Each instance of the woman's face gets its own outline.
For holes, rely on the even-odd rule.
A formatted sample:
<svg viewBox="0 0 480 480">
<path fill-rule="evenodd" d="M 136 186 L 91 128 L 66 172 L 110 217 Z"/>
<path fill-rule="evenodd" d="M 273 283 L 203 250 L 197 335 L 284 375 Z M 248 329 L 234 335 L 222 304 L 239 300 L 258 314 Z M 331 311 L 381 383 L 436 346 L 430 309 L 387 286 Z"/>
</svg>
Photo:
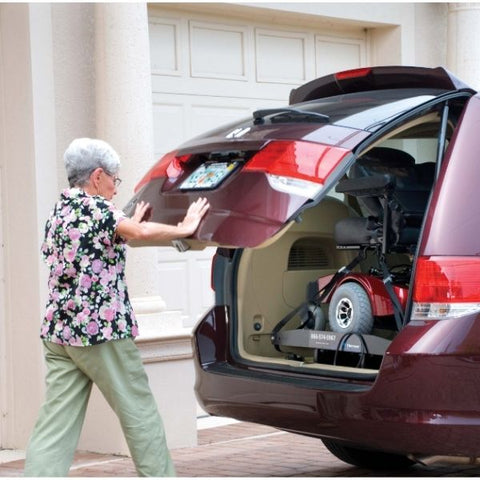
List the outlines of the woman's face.
<svg viewBox="0 0 480 480">
<path fill-rule="evenodd" d="M 109 175 L 106 171 L 102 170 L 102 175 L 100 176 L 99 189 L 99 194 L 110 201 L 117 192 L 117 187 L 118 177 L 115 175 Z"/>
<path fill-rule="evenodd" d="M 103 197 L 108 200 L 112 200 L 113 196 L 117 193 L 117 186 L 120 182 L 120 179 L 115 175 L 108 174 L 103 168 L 99 168 L 95 169 L 90 176 L 89 182 L 84 189 L 88 194 L 93 195 L 99 195 Z"/>
</svg>

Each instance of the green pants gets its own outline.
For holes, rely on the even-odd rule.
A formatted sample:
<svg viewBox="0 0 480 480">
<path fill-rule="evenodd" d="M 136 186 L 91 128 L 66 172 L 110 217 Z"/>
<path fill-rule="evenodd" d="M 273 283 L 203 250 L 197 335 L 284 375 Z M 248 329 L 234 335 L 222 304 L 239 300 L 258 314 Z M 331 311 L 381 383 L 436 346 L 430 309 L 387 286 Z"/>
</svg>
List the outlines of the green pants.
<svg viewBox="0 0 480 480">
<path fill-rule="evenodd" d="M 131 338 L 126 340 L 111 341 L 98 345 L 86 347 L 71 347 L 44 342 L 45 354 L 47 366 L 47 383 L 46 400 L 42 407 L 27 449 L 25 467 L 25 476 L 31 477 L 44 476 L 67 476 L 80 435 L 92 386 L 94 382 L 118 417 L 139 476 L 175 476 L 175 470 L 167 447 L 163 424 L 151 391 L 138 349 Z"/>
</svg>

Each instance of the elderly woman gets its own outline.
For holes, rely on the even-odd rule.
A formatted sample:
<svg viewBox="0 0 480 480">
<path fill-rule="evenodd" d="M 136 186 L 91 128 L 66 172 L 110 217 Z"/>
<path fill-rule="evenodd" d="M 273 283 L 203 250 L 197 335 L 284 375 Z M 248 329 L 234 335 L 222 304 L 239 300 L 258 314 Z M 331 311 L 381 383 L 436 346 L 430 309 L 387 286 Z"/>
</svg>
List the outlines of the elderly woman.
<svg viewBox="0 0 480 480">
<path fill-rule="evenodd" d="M 209 206 L 205 199 L 199 199 L 190 206 L 183 221 L 176 226 L 143 221 L 150 205 L 139 203 L 132 218 L 128 218 L 110 202 L 120 182 L 118 174 L 120 164 L 118 155 L 108 144 L 100 140 L 81 138 L 73 141 L 65 152 L 64 159 L 70 188 L 64 191 L 47 221 L 42 252 L 50 271 L 48 300 L 41 330 L 47 367 L 47 384 L 46 401 L 42 407 L 27 450 L 25 476 L 66 476 L 71 465 L 83 423 L 92 384 L 96 384 L 118 417 L 139 476 L 173 476 L 175 471 L 167 448 L 163 425 L 150 389 L 140 356 L 133 340 L 138 330 L 125 283 L 125 242 L 135 239 L 177 239 L 193 235 Z"/>
</svg>

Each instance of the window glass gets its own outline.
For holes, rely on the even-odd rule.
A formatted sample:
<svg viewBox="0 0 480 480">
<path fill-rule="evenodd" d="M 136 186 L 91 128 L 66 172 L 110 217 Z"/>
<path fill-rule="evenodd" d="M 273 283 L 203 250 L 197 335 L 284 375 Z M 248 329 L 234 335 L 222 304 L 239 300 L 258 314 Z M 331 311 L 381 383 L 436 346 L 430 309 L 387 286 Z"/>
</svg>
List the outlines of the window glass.
<svg viewBox="0 0 480 480">
<path fill-rule="evenodd" d="M 442 90 L 426 89 L 396 89 L 394 90 L 383 90 L 342 95 L 309 102 L 295 106 L 296 108 L 323 114 L 328 116 L 330 124 L 347 127 L 374 131 L 388 121 L 404 112 L 429 101 L 444 92 Z"/>
</svg>

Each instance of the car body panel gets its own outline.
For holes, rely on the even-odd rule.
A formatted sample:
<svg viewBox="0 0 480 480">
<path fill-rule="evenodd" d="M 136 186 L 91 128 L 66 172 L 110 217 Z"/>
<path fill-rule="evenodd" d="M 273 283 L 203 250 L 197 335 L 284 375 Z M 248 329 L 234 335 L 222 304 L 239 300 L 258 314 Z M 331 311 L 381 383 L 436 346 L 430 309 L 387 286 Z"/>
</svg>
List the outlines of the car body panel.
<svg viewBox="0 0 480 480">
<path fill-rule="evenodd" d="M 375 384 L 354 380 L 339 381 L 322 375 L 301 375 L 286 371 L 276 372 L 258 366 L 238 365 L 229 353 L 228 339 L 231 334 L 227 307 L 217 306 L 209 312 L 197 326 L 194 335 L 195 356 L 200 360 L 196 365 L 196 380 L 195 389 L 203 407 L 211 414 L 236 418 L 241 420 L 266 424 L 297 433 L 342 440 L 352 444 L 378 450 L 419 455 L 478 455 L 478 441 L 480 437 L 480 413 L 477 400 L 478 383 L 470 380 L 478 375 L 480 358 L 466 342 L 461 348 L 443 341 L 453 326 L 447 322 L 432 323 L 427 325 L 409 325 L 395 338 L 388 350 Z M 474 330 L 472 342 L 480 342 L 478 318 L 464 319 L 466 331 Z M 433 352 L 429 349 L 431 345 L 440 345 Z M 462 385 L 462 389 L 452 388 L 452 384 Z M 446 372 L 452 372 L 453 378 Z"/>
<path fill-rule="evenodd" d="M 255 125 L 252 118 L 246 118 L 226 127 L 219 128 L 184 143 L 178 149 L 180 155 L 195 153 L 231 151 L 259 151 L 269 142 L 273 140 L 289 140 L 289 139 L 310 141 L 348 149 L 352 149 L 367 137 L 370 133 L 346 126 L 308 124 L 304 125 L 295 123 L 290 125 Z"/>
<path fill-rule="evenodd" d="M 236 195 L 229 195 L 227 182 L 226 188 L 202 194 L 210 203 L 210 212 L 201 223 L 195 235 L 195 239 L 185 240 L 191 248 L 203 248 L 208 245 L 241 246 L 257 246 L 283 228 L 285 223 L 305 202 L 304 198 L 270 190 L 265 175 L 261 173 L 252 173 L 238 176 L 233 180 Z M 156 206 L 152 211 L 151 221 L 170 224 L 176 224 L 182 221 L 189 204 L 198 198 L 197 192 L 162 195 L 159 199 L 158 193 L 162 188 L 163 179 L 153 181 L 142 191 L 141 199 Z"/>
</svg>

